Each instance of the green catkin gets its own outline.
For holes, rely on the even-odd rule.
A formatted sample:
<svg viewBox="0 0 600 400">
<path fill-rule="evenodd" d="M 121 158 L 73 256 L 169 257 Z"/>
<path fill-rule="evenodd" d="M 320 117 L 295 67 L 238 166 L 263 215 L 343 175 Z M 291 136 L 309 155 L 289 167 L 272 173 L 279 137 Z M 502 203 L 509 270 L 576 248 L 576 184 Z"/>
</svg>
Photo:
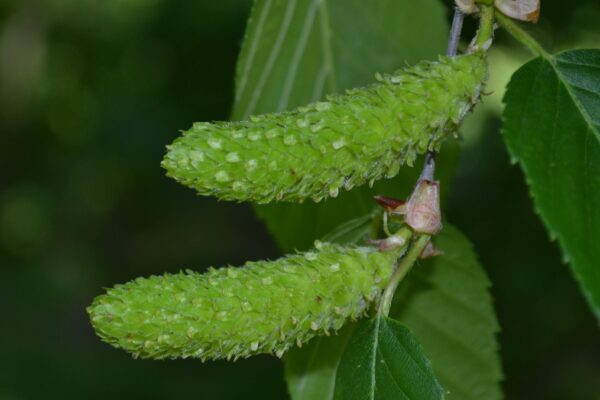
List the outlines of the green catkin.
<svg viewBox="0 0 600 400">
<path fill-rule="evenodd" d="M 274 200 L 302 201 L 308 198 L 318 201 L 328 196 L 336 196 L 341 188 L 350 189 L 355 186 L 396 175 L 402 164 L 412 165 L 417 155 L 428 150 L 437 150 L 448 133 L 454 133 L 464 117 L 478 100 L 487 75 L 486 62 L 482 53 L 452 57 L 442 57 L 436 62 L 423 62 L 390 75 L 378 76 L 379 83 L 347 91 L 345 95 L 333 95 L 322 101 L 292 111 L 254 116 L 250 120 L 233 122 L 197 123 L 169 146 L 162 165 L 167 171 L 167 175 L 186 185 L 196 189 L 200 195 L 212 195 L 224 200 L 251 201 L 263 204 Z"/>
<path fill-rule="evenodd" d="M 110 289 L 103 295 L 97 297 L 88 309 L 92 324 L 100 337 L 107 343 L 130 352 L 136 357 L 160 359 L 168 358 L 235 359 L 261 353 L 270 353 L 280 356 L 293 345 L 301 345 L 315 336 L 337 331 L 349 319 L 355 319 L 365 314 L 370 302 L 377 300 L 393 271 L 395 260 L 404 249 L 382 252 L 370 247 L 347 247 L 317 242 L 314 250 L 289 256 L 273 261 L 248 262 L 242 267 L 231 267 L 212 269 L 203 274 L 189 271 L 137 279 Z"/>
</svg>

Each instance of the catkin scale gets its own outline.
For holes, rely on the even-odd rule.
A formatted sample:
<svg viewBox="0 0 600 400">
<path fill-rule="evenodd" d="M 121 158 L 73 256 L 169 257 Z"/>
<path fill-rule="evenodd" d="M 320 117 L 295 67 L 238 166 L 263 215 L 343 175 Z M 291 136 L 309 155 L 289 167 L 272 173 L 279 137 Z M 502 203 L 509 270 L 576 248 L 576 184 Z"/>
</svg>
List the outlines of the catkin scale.
<svg viewBox="0 0 600 400">
<path fill-rule="evenodd" d="M 370 302 L 379 298 L 382 290 L 393 271 L 395 259 L 403 249 L 381 252 L 369 247 L 344 247 L 332 244 L 318 243 L 313 251 L 287 256 L 274 261 L 248 262 L 241 268 L 231 267 L 212 269 L 203 274 L 189 271 L 137 279 L 108 290 L 106 294 L 98 296 L 88 310 L 93 325 L 98 335 L 109 344 L 132 353 L 136 357 L 160 359 L 167 358 L 234 359 L 262 353 L 281 354 L 294 345 L 301 345 L 315 336 L 338 330 L 346 320 L 358 318 L 366 312 Z"/>
<path fill-rule="evenodd" d="M 224 200 L 251 201 L 263 204 L 274 200 L 291 201 L 302 201 L 308 198 L 318 201 L 328 196 L 335 197 L 341 188 L 350 189 L 355 186 L 396 175 L 400 166 L 406 164 L 411 165 L 418 154 L 437 149 L 448 134 L 455 132 L 463 118 L 478 100 L 487 72 L 484 56 L 480 53 L 454 57 L 442 57 L 436 62 L 423 62 L 390 75 L 378 76 L 379 82 L 368 87 L 349 90 L 345 95 L 331 95 L 324 101 L 311 104 L 291 111 L 253 116 L 248 121 L 197 123 L 169 146 L 162 165 L 167 171 L 167 175 L 205 195 L 212 195 Z"/>
</svg>

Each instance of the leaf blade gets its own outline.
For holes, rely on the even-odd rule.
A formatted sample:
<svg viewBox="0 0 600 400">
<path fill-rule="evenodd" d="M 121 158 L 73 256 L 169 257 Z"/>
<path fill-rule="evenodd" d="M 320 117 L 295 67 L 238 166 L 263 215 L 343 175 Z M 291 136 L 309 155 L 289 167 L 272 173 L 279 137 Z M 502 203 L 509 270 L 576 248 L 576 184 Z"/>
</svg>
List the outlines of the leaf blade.
<svg viewBox="0 0 600 400">
<path fill-rule="evenodd" d="M 285 375 L 290 395 L 293 400 L 310 400 L 333 399 L 336 377 L 340 359 L 356 326 L 356 322 L 348 324 L 334 336 L 316 338 L 303 347 L 290 350 L 284 357 Z"/>
<path fill-rule="evenodd" d="M 237 67 L 236 80 L 236 97 L 232 115 L 233 119 L 244 119 L 253 114 L 284 110 L 318 100 L 326 93 L 340 92 L 348 88 L 359 86 L 372 82 L 375 72 L 391 72 L 406 63 L 411 63 L 440 54 L 443 50 L 447 28 L 443 8 L 436 0 L 428 0 L 417 3 L 384 1 L 368 4 L 357 1 L 329 0 L 291 1 L 273 0 L 259 0 L 254 3 Z M 422 37 L 420 42 L 413 37 Z"/>
<path fill-rule="evenodd" d="M 423 353 L 421 347 L 410 331 L 398 322 L 389 318 L 377 317 L 377 318 L 360 322 L 349 342 L 347 349 L 341 359 L 336 381 L 334 399 L 354 400 L 363 399 L 383 400 L 390 399 L 443 399 L 443 390 L 435 378 L 429 362 Z"/>
<path fill-rule="evenodd" d="M 501 399 L 502 395 L 499 383 L 502 377 L 496 334 L 498 327 L 489 290 L 490 283 L 483 269 L 480 265 L 469 241 L 454 227 L 445 224 L 443 231 L 434 238 L 435 245 L 445 253 L 441 256 L 432 258 L 415 267 L 406 281 L 402 283 L 395 296 L 390 315 L 408 326 L 418 338 L 433 366 L 436 375 L 447 392 L 446 396 L 447 400 L 458 399 Z"/>
<path fill-rule="evenodd" d="M 600 268 L 596 265 L 600 255 L 600 248 L 594 244 L 594 238 L 600 237 L 600 173 L 600 114 L 600 87 L 597 83 L 600 78 L 600 50 L 579 50 L 566 52 L 548 59 L 538 58 L 528 63 L 513 75 L 505 99 L 506 106 L 504 114 L 504 137 L 511 154 L 520 164 L 524 172 L 534 199 L 535 206 L 551 235 L 557 238 L 564 256 L 570 263 L 575 276 L 581 285 L 583 292 L 596 316 L 600 318 Z"/>
</svg>

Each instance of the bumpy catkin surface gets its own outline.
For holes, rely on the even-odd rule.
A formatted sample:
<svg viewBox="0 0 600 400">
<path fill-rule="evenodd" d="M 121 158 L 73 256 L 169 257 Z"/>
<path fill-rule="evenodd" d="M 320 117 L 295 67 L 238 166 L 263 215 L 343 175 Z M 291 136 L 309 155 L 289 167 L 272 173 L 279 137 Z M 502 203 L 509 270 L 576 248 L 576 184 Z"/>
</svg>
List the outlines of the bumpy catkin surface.
<svg viewBox="0 0 600 400">
<path fill-rule="evenodd" d="M 94 300 L 88 311 L 97 334 L 108 343 L 143 358 L 188 358 L 213 359 L 246 357 L 254 354 L 265 353 L 281 354 L 295 344 L 300 345 L 315 336 L 338 330 L 346 320 L 358 318 L 365 313 L 371 301 L 378 299 L 394 268 L 394 262 L 402 249 L 383 253 L 369 247 L 347 247 L 317 242 L 314 250 L 289 256 L 273 261 L 248 262 L 242 267 L 229 267 L 210 270 L 202 275 L 191 271 L 139 279 L 116 286 Z"/>
<path fill-rule="evenodd" d="M 452 57 L 442 57 L 436 62 L 422 62 L 416 65 L 379 78 L 379 82 L 370 86 L 347 91 L 345 95 L 333 95 L 322 101 L 292 111 L 255 116 L 246 121 L 207 123 L 196 123 L 170 146 L 162 164 L 169 176 L 186 185 L 196 189 L 199 194 L 215 196 L 224 200 L 250 201 L 264 203 L 275 200 L 302 201 L 308 198 L 318 201 L 328 196 L 336 196 L 341 188 L 350 189 L 355 186 L 396 175 L 400 166 L 404 164 L 412 165 L 417 155 L 428 150 L 436 150 L 447 135 L 455 132 L 464 117 L 478 100 L 487 74 L 486 63 L 482 53 Z"/>
</svg>

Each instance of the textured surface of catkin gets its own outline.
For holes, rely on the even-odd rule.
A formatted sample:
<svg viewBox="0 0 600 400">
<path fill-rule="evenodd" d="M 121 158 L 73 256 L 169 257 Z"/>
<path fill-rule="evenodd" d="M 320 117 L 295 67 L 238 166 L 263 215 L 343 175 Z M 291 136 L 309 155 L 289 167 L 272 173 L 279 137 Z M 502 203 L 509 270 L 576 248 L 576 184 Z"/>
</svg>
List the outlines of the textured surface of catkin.
<svg viewBox="0 0 600 400">
<path fill-rule="evenodd" d="M 280 356 L 293 345 L 300 345 L 315 336 L 337 331 L 347 319 L 356 319 L 366 312 L 371 302 L 379 298 L 382 291 L 393 271 L 395 261 L 403 249 L 383 253 L 369 247 L 347 247 L 317 242 L 314 250 L 284 257 L 274 261 L 247 262 L 243 267 L 229 267 L 210 270 L 202 275 L 191 271 L 137 279 L 108 290 L 106 294 L 97 297 L 88 309 L 92 323 L 98 335 L 109 344 L 132 353 L 136 357 L 161 359 L 166 358 L 234 359 L 262 353 L 271 353 Z"/>
<path fill-rule="evenodd" d="M 169 146 L 162 165 L 167 171 L 167 175 L 205 195 L 212 195 L 224 200 L 250 201 L 264 203 L 275 200 L 302 201 L 308 198 L 318 201 L 328 196 L 335 197 L 342 188 L 348 189 L 361 184 L 396 175 L 400 166 L 404 164 L 412 165 L 417 155 L 428 150 L 437 150 L 448 133 L 455 133 L 460 122 L 478 100 L 487 75 L 486 61 L 482 53 L 453 57 L 442 57 L 436 62 L 423 62 L 388 75 L 378 77 L 379 82 L 368 87 L 349 90 L 345 95 L 329 95 L 326 100 L 301 107 L 292 111 L 254 116 L 247 121 L 204 123 L 197 123 Z"/>
</svg>

